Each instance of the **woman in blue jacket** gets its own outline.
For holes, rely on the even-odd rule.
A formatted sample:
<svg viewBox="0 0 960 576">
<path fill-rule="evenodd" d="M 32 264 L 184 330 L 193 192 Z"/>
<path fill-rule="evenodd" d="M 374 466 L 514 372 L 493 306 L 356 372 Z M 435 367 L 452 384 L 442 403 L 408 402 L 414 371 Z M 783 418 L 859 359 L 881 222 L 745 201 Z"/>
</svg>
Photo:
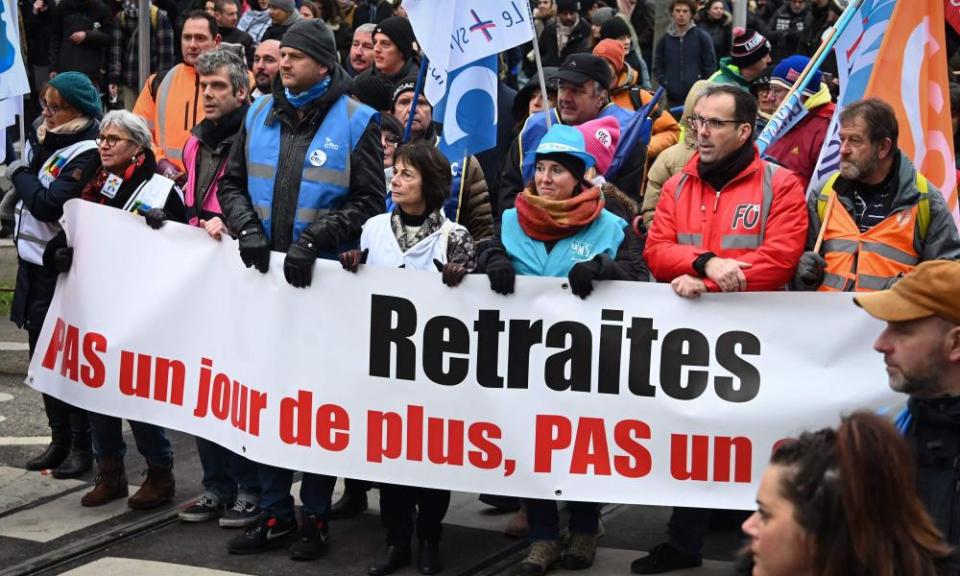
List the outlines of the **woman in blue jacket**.
<svg viewBox="0 0 960 576">
<path fill-rule="evenodd" d="M 514 207 L 503 213 L 499 234 L 483 245 L 478 256 L 478 268 L 488 275 L 492 290 L 502 294 L 512 294 L 516 275 L 566 277 L 574 295 L 584 299 L 591 293 L 594 280 L 647 280 L 648 274 L 641 256 L 643 242 L 624 218 L 606 209 L 602 189 L 586 178 L 587 170 L 595 165 L 595 158 L 587 152 L 583 133 L 571 126 L 554 125 L 543 137 L 536 150 L 536 167 L 533 180 L 517 198 Z M 600 504 L 569 501 L 571 537 L 565 550 L 561 550 L 558 512 L 555 500 L 525 500 L 529 526 L 530 552 L 515 573 L 527 576 L 540 576 L 559 560 L 566 569 L 583 569 L 592 565 L 597 545 Z M 633 215 L 623 214 L 628 220 Z"/>
</svg>

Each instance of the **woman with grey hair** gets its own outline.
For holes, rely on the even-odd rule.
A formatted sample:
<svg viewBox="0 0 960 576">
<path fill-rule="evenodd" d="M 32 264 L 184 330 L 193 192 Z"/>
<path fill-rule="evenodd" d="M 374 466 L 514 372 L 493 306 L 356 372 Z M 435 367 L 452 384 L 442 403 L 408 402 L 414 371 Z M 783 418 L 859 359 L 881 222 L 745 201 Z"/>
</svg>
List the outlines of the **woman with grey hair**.
<svg viewBox="0 0 960 576">
<path fill-rule="evenodd" d="M 161 209 L 166 213 L 166 219 L 185 222 L 182 193 L 172 180 L 157 173 L 157 162 L 151 149 L 152 135 L 146 123 L 142 118 L 124 110 L 110 111 L 102 118 L 98 142 L 99 162 L 92 162 L 83 173 L 81 198 L 127 211 L 143 213 L 147 218 L 147 223 L 153 225 L 150 210 Z"/>
<path fill-rule="evenodd" d="M 80 178 L 82 199 L 131 212 L 144 213 L 152 227 L 150 211 L 162 209 L 167 218 L 185 222 L 185 213 L 181 193 L 172 180 L 156 173 L 157 163 L 151 148 L 151 134 L 144 120 L 125 110 L 108 112 L 100 122 L 99 135 L 96 141 L 99 154 L 87 167 Z M 128 485 L 123 460 L 126 448 L 123 438 L 121 418 L 91 412 L 88 416 L 93 436 L 94 453 L 99 471 L 94 489 L 82 497 L 81 504 L 88 507 L 99 506 L 128 495 Z M 174 498 L 173 450 L 163 428 L 151 424 L 129 421 L 138 449 L 148 463 L 146 480 L 137 492 L 129 498 L 128 505 L 135 509 L 154 508 Z M 62 232 L 48 244 L 43 259 L 59 272 L 66 272 L 72 265 L 73 248 L 67 245 L 65 236 Z"/>
</svg>

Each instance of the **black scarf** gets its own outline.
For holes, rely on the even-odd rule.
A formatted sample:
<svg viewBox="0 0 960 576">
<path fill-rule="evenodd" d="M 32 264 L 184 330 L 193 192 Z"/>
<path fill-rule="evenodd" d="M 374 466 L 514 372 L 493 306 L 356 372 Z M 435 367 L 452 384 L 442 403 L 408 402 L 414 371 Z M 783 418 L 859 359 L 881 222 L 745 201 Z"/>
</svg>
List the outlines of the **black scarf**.
<svg viewBox="0 0 960 576">
<path fill-rule="evenodd" d="M 700 177 L 713 187 L 714 191 L 719 191 L 730 181 L 746 169 L 754 159 L 756 154 L 752 138 L 748 140 L 742 147 L 726 157 L 711 163 L 700 161 L 697 168 Z"/>
<path fill-rule="evenodd" d="M 193 130 L 193 134 L 205 144 L 212 149 L 216 149 L 222 144 L 224 140 L 237 134 L 246 114 L 249 104 L 244 103 L 241 107 L 225 115 L 219 120 L 215 122 L 210 119 L 205 119 L 196 126 Z"/>
</svg>

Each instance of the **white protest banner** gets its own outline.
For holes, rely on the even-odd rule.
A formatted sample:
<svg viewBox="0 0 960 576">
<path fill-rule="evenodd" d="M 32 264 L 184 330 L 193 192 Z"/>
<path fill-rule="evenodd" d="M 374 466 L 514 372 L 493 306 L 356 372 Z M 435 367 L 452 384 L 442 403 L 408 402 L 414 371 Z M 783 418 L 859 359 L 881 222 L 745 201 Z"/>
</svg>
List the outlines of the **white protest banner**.
<svg viewBox="0 0 960 576">
<path fill-rule="evenodd" d="M 477 60 L 499 53 L 532 40 L 534 31 L 526 0 L 408 0 L 404 5 L 419 45 L 429 62 L 424 91 L 428 100 L 435 105 L 443 98 L 446 91 L 447 74 Z"/>
<path fill-rule="evenodd" d="M 0 100 L 29 93 L 30 89 L 22 54 L 18 22 L 17 3 L 13 0 L 2 0 L 0 7 Z"/>
<path fill-rule="evenodd" d="M 337 263 L 318 260 L 311 288 L 294 290 L 282 278 L 282 254 L 274 253 L 268 275 L 243 267 L 233 241 L 214 242 L 203 231 L 171 223 L 154 232 L 136 215 L 75 200 L 67 204 L 64 224 L 75 250 L 73 268 L 61 277 L 27 377 L 33 387 L 90 410 L 149 422 L 203 436 L 255 460 L 289 468 L 376 481 L 541 498 L 752 509 L 758 481 L 776 441 L 805 429 L 837 424 L 839 415 L 857 408 L 882 409 L 903 401 L 888 390 L 882 361 L 870 345 L 883 326 L 853 305 L 849 294 L 712 294 L 693 301 L 678 298 L 667 285 L 605 282 L 584 302 L 570 293 L 563 278 L 518 278 L 516 293 L 506 297 L 491 292 L 484 276 L 468 276 L 459 288 L 443 287 L 438 274 L 362 266 L 356 275 L 343 271 Z"/>
</svg>

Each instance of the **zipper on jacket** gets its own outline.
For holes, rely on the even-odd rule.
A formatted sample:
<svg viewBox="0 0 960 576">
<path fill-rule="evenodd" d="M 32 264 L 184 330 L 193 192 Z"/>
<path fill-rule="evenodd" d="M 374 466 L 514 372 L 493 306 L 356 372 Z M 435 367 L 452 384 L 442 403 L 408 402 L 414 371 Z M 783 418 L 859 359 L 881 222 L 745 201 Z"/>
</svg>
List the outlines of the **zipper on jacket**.
<svg viewBox="0 0 960 576">
<path fill-rule="evenodd" d="M 715 214 L 717 213 L 718 205 L 721 193 L 721 191 L 717 190 L 715 194 L 715 200 L 713 208 L 713 213 Z"/>
<path fill-rule="evenodd" d="M 185 129 L 189 130 L 196 126 L 197 122 L 197 108 L 199 96 L 199 74 L 197 74 L 195 78 L 195 93 L 193 101 L 193 122 L 191 126 L 185 126 Z"/>
</svg>

